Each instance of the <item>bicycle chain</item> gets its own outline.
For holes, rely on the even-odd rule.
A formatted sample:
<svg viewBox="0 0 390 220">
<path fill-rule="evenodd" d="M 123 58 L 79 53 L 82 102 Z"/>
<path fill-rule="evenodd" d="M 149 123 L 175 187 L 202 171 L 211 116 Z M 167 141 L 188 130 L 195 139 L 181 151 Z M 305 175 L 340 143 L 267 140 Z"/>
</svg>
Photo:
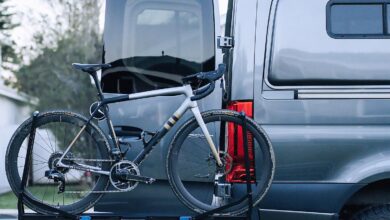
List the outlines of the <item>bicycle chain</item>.
<svg viewBox="0 0 390 220">
<path fill-rule="evenodd" d="M 63 160 L 72 161 L 89 161 L 104 162 L 116 162 L 116 160 L 104 159 L 91 159 L 75 158 L 63 158 Z"/>
<path fill-rule="evenodd" d="M 66 191 L 63 193 L 68 194 L 72 194 L 89 193 L 94 193 L 98 194 L 107 193 L 116 193 L 125 192 L 127 191 L 117 190 L 106 190 L 104 191 Z M 87 161 L 104 162 L 116 162 L 116 160 L 102 159 L 92 159 L 74 158 L 63 158 L 63 160 L 70 161 Z"/>
<path fill-rule="evenodd" d="M 100 194 L 107 193 L 113 193 L 128 192 L 124 190 L 125 191 L 119 190 L 107 190 L 105 191 L 66 191 L 63 193 L 68 194 L 73 194 L 88 193 Z M 130 189 L 129 191 L 131 191 Z"/>
</svg>

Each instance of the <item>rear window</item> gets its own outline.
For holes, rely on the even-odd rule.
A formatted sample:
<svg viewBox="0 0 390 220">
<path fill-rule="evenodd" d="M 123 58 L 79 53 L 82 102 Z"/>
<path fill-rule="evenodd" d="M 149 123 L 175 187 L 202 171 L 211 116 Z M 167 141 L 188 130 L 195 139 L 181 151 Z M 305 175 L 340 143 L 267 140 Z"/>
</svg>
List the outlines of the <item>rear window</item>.
<svg viewBox="0 0 390 220">
<path fill-rule="evenodd" d="M 107 93 L 133 93 L 170 87 L 181 85 L 181 77 L 203 71 L 215 70 L 214 19 L 212 1 L 197 0 L 175 1 L 167 1 L 146 0 L 142 1 L 132 0 L 116 0 L 114 1 L 107 1 L 104 40 L 105 51 L 104 62 L 113 64 L 111 68 L 102 72 L 102 83 L 103 91 Z"/>
<path fill-rule="evenodd" d="M 360 35 L 369 34 L 384 34 L 383 25 L 383 14 L 382 5 L 333 5 L 331 11 L 331 30 L 333 34 L 362 34 Z"/>
<path fill-rule="evenodd" d="M 269 42 L 269 48 L 265 72 L 268 86 L 287 86 L 291 87 L 306 86 L 357 86 L 368 85 L 372 86 L 385 85 L 390 85 L 390 39 L 386 39 L 385 30 L 387 18 L 387 13 L 383 10 L 386 3 L 380 4 L 379 10 L 376 4 L 355 5 L 350 2 L 356 2 L 360 4 L 363 0 L 334 0 L 330 1 L 324 0 L 319 1 L 309 0 L 280 0 L 275 9 L 275 16 L 270 29 L 273 38 Z M 327 30 L 325 24 L 329 24 L 330 16 L 333 20 L 332 31 L 344 37 L 332 37 Z M 327 8 L 333 10 L 331 14 L 326 12 Z M 369 0 L 373 2 L 380 2 L 377 0 Z"/>
<path fill-rule="evenodd" d="M 336 38 L 362 38 L 366 37 L 373 38 L 389 38 L 389 18 L 388 11 L 390 8 L 388 4 L 384 1 L 377 0 L 375 1 L 361 1 L 357 2 L 346 0 L 334 0 L 329 2 L 327 10 L 327 31 L 330 36 Z"/>
<path fill-rule="evenodd" d="M 386 18 L 387 16 L 387 32 L 390 33 L 390 14 L 389 13 L 390 9 L 390 5 L 387 5 L 386 11 L 387 13 Z"/>
</svg>

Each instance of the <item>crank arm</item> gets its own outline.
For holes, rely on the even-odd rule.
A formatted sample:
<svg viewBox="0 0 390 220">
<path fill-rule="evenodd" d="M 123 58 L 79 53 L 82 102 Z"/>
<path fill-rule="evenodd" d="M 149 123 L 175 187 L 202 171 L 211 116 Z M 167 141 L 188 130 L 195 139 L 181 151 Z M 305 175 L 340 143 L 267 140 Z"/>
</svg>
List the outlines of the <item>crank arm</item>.
<svg viewBox="0 0 390 220">
<path fill-rule="evenodd" d="M 147 184 L 151 184 L 156 181 L 156 179 L 148 177 L 135 175 L 131 174 L 120 174 L 119 177 L 124 180 L 129 181 L 133 181 L 146 183 Z"/>
</svg>

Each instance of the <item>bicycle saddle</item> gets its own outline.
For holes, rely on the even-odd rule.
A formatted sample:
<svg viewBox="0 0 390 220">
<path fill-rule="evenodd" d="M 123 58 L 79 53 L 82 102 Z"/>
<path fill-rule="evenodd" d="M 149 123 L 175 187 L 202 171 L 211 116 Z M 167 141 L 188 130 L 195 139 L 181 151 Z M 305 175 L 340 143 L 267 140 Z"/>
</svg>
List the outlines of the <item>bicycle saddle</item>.
<svg viewBox="0 0 390 220">
<path fill-rule="evenodd" d="M 102 69 L 110 68 L 112 66 L 109 64 L 87 64 L 73 63 L 72 65 L 75 69 L 83 71 L 88 73 L 92 73 Z"/>
</svg>

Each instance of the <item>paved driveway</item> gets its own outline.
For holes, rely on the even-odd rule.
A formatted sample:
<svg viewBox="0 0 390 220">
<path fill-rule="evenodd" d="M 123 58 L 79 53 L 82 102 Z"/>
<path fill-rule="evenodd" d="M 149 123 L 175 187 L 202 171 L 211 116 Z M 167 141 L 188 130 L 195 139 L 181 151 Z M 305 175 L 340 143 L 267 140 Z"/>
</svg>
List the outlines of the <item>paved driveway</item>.
<svg viewBox="0 0 390 220">
<path fill-rule="evenodd" d="M 12 220 L 10 219 L 14 220 L 17 219 L 18 214 L 17 209 L 0 209 L 0 219 L 3 220 L 7 219 Z"/>
</svg>

